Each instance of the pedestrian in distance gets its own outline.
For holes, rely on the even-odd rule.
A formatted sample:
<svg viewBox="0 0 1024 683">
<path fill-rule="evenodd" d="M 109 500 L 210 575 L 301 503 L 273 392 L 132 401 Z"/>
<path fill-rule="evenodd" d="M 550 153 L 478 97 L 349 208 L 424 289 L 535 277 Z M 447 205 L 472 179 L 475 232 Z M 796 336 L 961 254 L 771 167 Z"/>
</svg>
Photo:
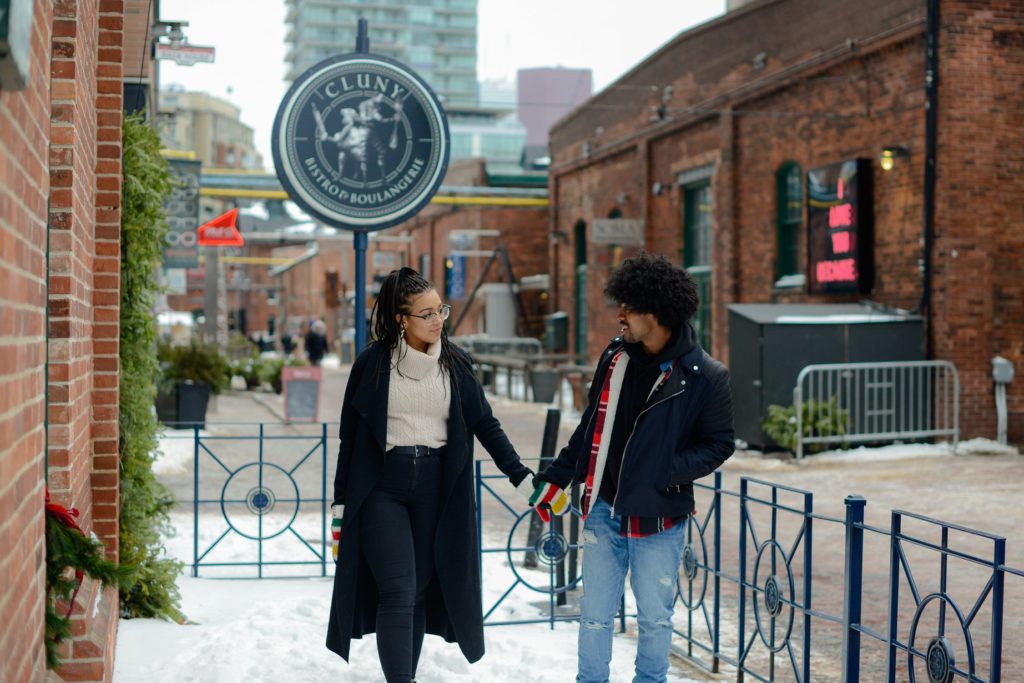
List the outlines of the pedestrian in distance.
<svg viewBox="0 0 1024 683">
<path fill-rule="evenodd" d="M 581 615 L 578 642 L 578 683 L 608 683 L 614 620 L 622 597 L 627 570 L 632 573 L 631 584 L 638 610 L 638 642 L 634 683 L 666 682 L 678 570 L 684 541 L 684 522 L 695 510 L 692 482 L 715 471 L 735 450 L 732 399 L 727 369 L 702 349 L 691 321 L 699 302 L 696 284 L 685 271 L 661 256 L 642 254 L 624 261 L 607 282 L 604 294 L 617 303 L 620 333 L 601 354 L 591 386 L 589 404 L 567 445 L 540 476 L 535 501 L 559 500 L 573 483 L 585 484 L 580 510 L 584 516 Z M 542 518 L 549 518 L 548 511 L 538 506 Z"/>
<path fill-rule="evenodd" d="M 295 342 L 291 330 L 285 330 L 281 338 L 283 352 L 286 357 L 290 357 L 295 347 Z"/>
<path fill-rule="evenodd" d="M 526 501 L 535 492 L 533 472 L 523 464 L 491 410 L 471 366 L 470 356 L 447 339 L 443 326 L 450 313 L 432 284 L 408 267 L 386 276 L 372 313 L 374 339 L 353 363 L 341 409 L 340 444 L 332 510 L 332 533 L 336 570 L 326 647 L 349 661 L 351 639 L 375 632 L 380 664 L 388 683 L 407 683 L 414 679 L 425 632 L 457 643 L 468 662 L 477 661 L 484 653 L 479 557 L 475 524 L 473 446 L 476 438 Z"/>
<path fill-rule="evenodd" d="M 311 365 L 315 366 L 319 366 L 328 348 L 328 344 L 326 336 L 326 326 L 320 319 L 312 322 L 304 340 L 304 346 L 306 353 Z"/>
</svg>

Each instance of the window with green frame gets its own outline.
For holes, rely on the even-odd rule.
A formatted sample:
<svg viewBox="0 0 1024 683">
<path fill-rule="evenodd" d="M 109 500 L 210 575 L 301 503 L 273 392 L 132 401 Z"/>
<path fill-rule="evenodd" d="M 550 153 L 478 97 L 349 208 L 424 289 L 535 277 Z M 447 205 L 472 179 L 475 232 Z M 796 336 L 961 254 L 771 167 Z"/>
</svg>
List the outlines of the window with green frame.
<svg viewBox="0 0 1024 683">
<path fill-rule="evenodd" d="M 776 252 L 776 280 L 787 276 L 801 274 L 803 270 L 803 260 L 800 256 L 799 245 L 799 237 L 804 224 L 803 195 L 803 175 L 800 165 L 794 162 L 785 162 L 776 173 L 776 227 L 777 231 Z"/>
</svg>

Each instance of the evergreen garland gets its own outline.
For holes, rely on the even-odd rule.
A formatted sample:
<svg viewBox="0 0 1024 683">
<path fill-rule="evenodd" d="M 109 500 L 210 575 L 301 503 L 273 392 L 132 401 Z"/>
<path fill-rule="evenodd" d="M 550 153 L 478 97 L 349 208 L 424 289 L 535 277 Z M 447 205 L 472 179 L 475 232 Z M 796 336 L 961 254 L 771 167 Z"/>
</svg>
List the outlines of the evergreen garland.
<svg viewBox="0 0 1024 683">
<path fill-rule="evenodd" d="M 45 624 L 46 663 L 49 668 L 55 668 L 61 664 L 58 652 L 59 643 L 70 636 L 70 612 L 63 615 L 57 611 L 57 601 L 70 605 L 80 584 L 82 575 L 86 574 L 108 585 L 122 586 L 131 578 L 132 570 L 105 559 L 103 545 L 97 538 L 85 536 L 76 526 L 69 526 L 67 514 L 56 514 L 48 508 L 45 515 L 46 529 L 46 582 L 47 594 Z M 71 513 L 77 516 L 77 510 Z"/>
<path fill-rule="evenodd" d="M 183 565 L 165 555 L 160 533 L 170 533 L 168 510 L 175 504 L 171 492 L 156 479 L 151 469 L 157 448 L 158 424 L 153 410 L 159 367 L 156 355 L 157 330 L 153 310 L 159 287 L 153 276 L 162 261 L 167 229 L 164 201 L 173 188 L 166 160 L 161 156 L 159 136 L 140 115 L 125 116 L 123 127 L 123 173 L 121 222 L 120 379 L 120 558 L 122 564 L 134 568 L 133 579 L 121 588 L 121 614 L 125 617 L 161 617 L 183 622 L 176 580 Z"/>
</svg>

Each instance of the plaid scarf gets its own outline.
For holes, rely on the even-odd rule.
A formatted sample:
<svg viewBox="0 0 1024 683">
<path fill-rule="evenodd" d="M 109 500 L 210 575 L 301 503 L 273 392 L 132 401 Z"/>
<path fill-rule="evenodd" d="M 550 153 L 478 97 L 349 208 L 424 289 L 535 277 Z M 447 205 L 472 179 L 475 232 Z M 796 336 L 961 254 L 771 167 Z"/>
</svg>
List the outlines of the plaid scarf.
<svg viewBox="0 0 1024 683">
<path fill-rule="evenodd" d="M 606 465 L 608 449 L 626 368 L 629 358 L 624 351 L 618 351 L 612 359 L 604 378 L 595 417 L 595 425 L 591 447 L 585 487 L 581 507 L 584 520 L 589 513 L 593 496 L 598 494 Z M 622 516 L 620 534 L 625 537 L 636 538 L 653 535 L 670 528 L 683 518 L 660 517 Z M 662 365 L 662 371 L 648 395 L 648 401 L 668 379 L 675 362 Z"/>
</svg>

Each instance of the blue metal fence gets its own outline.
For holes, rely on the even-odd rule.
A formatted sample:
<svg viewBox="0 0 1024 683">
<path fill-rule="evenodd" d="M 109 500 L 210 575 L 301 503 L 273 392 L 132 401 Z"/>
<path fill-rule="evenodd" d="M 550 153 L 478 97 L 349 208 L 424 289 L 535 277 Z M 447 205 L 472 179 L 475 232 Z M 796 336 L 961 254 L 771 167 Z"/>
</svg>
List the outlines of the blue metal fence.
<svg viewBox="0 0 1024 683">
<path fill-rule="evenodd" d="M 676 632 L 678 642 L 675 651 L 710 671 L 720 672 L 723 663 L 735 667 L 738 682 L 748 676 L 761 681 L 792 680 L 803 682 L 826 676 L 812 673 L 814 621 L 838 624 L 842 632 L 838 677 L 850 682 L 862 679 L 862 636 L 874 641 L 886 649 L 884 681 L 918 680 L 917 668 L 923 668 L 929 682 L 963 679 L 977 683 L 1002 680 L 1005 575 L 1024 576 L 1023 571 L 1006 566 L 1006 541 L 1002 537 L 901 510 L 892 511 L 889 529 L 870 526 L 864 522 L 866 501 L 858 495 L 845 498 L 845 520 L 814 513 L 813 493 L 747 477 L 741 478 L 739 494 L 722 488 L 721 473 L 715 473 L 712 484 L 695 484 L 709 495 L 710 505 L 703 519 L 692 518 L 681 565 L 679 599 L 686 613 Z M 814 552 L 812 531 L 815 523 L 842 525 L 844 584 L 826 588 L 842 590 L 842 615 L 813 609 Z M 865 532 L 882 537 L 890 547 L 887 597 L 888 615 L 885 633 L 863 622 Z M 738 576 L 732 576 L 723 568 L 721 510 L 723 497 L 737 497 L 739 505 Z M 964 606 L 949 592 L 951 558 L 974 564 L 985 572 L 976 595 Z M 735 658 L 721 642 L 725 627 L 721 594 L 723 582 L 736 584 L 739 594 L 735 623 L 730 625 L 738 634 Z M 927 550 L 937 561 L 938 586 L 931 592 L 921 591 L 906 547 Z M 950 532 L 992 544 L 989 556 L 956 548 L 950 541 Z M 905 519 L 939 530 L 939 543 L 904 531 Z M 936 607 L 935 631 L 925 640 L 921 634 L 924 613 L 932 606 Z M 779 534 L 779 518 L 786 513 L 798 519 L 787 538 Z M 987 640 L 988 672 L 980 671 L 978 639 Z M 959 632 L 962 651 L 958 653 L 947 633 L 949 620 Z M 913 610 L 901 609 L 901 585 L 909 586 Z M 778 499 L 782 492 L 798 497 L 800 505 L 784 504 Z M 758 668 L 752 661 L 752 653 L 761 648 L 760 663 L 768 668 Z M 753 512 L 756 507 L 766 508 L 766 515 L 758 520 Z M 705 618 L 698 629 L 693 617 L 698 610 Z M 707 583 L 713 585 L 710 610 L 707 604 Z M 979 614 L 988 608 L 988 624 L 980 623 Z M 768 526 L 768 534 L 762 539 L 757 524 Z M 748 629 L 748 608 L 754 625 L 752 634 Z M 794 617 L 803 625 L 797 630 Z M 786 666 L 778 668 L 780 657 Z"/>
<path fill-rule="evenodd" d="M 253 434 L 215 436 L 202 434 L 198 425 L 193 428 L 194 453 L 193 466 L 193 547 L 192 576 L 197 578 L 201 567 L 255 567 L 258 579 L 263 577 L 265 566 L 309 566 L 318 568 L 320 576 L 326 576 L 327 558 L 326 518 L 327 514 L 327 423 L 322 423 L 314 435 L 290 434 L 267 434 L 265 424 L 247 425 Z M 214 561 L 206 558 L 227 539 L 244 538 L 255 543 L 255 559 L 247 561 L 230 560 Z M 296 523 L 302 504 L 313 505 L 318 513 L 319 548 L 315 547 L 297 530 Z M 284 535 L 294 538 L 301 555 L 293 559 L 266 559 L 264 553 L 267 542 Z M 217 507 L 227 528 L 210 543 L 201 543 L 200 524 L 204 517 L 200 511 Z M 302 443 L 298 458 L 265 458 L 267 445 L 276 442 Z M 217 454 L 218 444 L 247 443 L 246 452 L 255 451 L 255 459 L 230 460 Z M 309 475 L 319 483 L 314 495 L 302 495 L 296 475 L 302 468 L 315 470 Z M 208 499 L 200 494 L 201 479 L 219 488 L 219 495 Z M 267 524 L 270 513 L 278 511 L 274 525 Z M 210 475 L 203 479 L 204 465 L 209 465 Z"/>
<path fill-rule="evenodd" d="M 720 472 L 695 485 L 703 511 L 689 519 L 678 579 L 675 652 L 712 672 L 734 669 L 737 680 L 806 682 L 831 677 L 852 680 L 918 681 L 917 669 L 923 669 L 929 682 L 961 679 L 981 683 L 1002 681 L 1005 576 L 1024 576 L 1024 571 L 1006 566 L 1006 540 L 999 536 L 900 510 L 892 511 L 888 529 L 865 523 L 866 500 L 848 495 L 843 519 L 815 513 L 812 492 L 750 477 L 740 477 L 738 492 L 724 489 Z M 252 436 L 207 436 L 194 429 L 194 529 L 193 577 L 202 567 L 251 566 L 262 577 L 268 565 L 307 565 L 327 574 L 327 424 L 322 424 L 317 435 L 268 435 L 262 424 Z M 517 499 L 511 506 L 489 480 L 505 477 L 484 472 L 485 461 L 476 461 L 477 528 L 483 572 L 484 558 L 503 554 L 514 577 L 499 598 L 484 607 L 487 626 L 578 620 L 578 611 L 562 603 L 581 583 L 572 568 L 582 547 L 571 530 L 568 538 L 558 517 L 527 542 L 521 540 L 532 516 Z M 519 619 L 498 619 L 495 612 L 517 588 L 547 597 L 546 614 Z M 821 565 L 815 562 L 815 532 L 844 538 L 828 550 L 842 555 L 843 581 L 813 581 Z M 888 586 L 865 583 L 865 541 L 876 537 L 889 548 Z M 206 558 L 231 534 L 256 544 L 256 560 L 249 562 L 213 562 Z M 297 538 L 304 557 L 267 560 L 262 544 L 288 533 Z M 308 541 L 293 526 L 300 506 L 305 503 L 319 511 L 319 549 Z M 200 549 L 201 510 L 217 507 L 228 528 L 213 542 Z M 215 451 L 216 441 L 253 441 L 256 459 L 229 464 Z M 842 632 L 839 656 L 822 658 L 833 676 L 812 668 L 812 654 L 832 647 L 832 642 L 820 645 L 825 625 Z M 981 582 L 975 594 L 959 601 L 950 589 L 953 560 L 974 568 L 957 574 Z M 507 515 L 508 530 L 505 544 L 489 546 L 484 529 L 485 513 Z M 266 443 L 272 441 L 306 442 L 287 465 L 264 457 Z M 864 619 L 865 593 L 873 593 L 885 592 L 888 611 L 883 626 Z M 201 464 L 218 474 L 219 497 L 200 497 Z M 302 494 L 295 473 L 315 466 L 318 491 L 312 496 Z M 867 642 L 885 651 L 885 666 L 865 672 Z M 276 506 L 288 506 L 285 522 L 266 529 L 262 519 Z M 255 531 L 246 529 L 231 516 L 231 508 L 255 517 Z M 737 502 L 736 526 L 722 519 L 725 500 Z M 534 555 L 543 572 L 529 575 L 521 569 L 526 555 Z M 831 597 L 832 612 L 815 607 L 815 595 Z M 254 480 L 242 496 L 232 483 L 248 477 Z M 907 530 L 910 524 L 933 531 L 938 540 Z M 920 576 L 936 576 L 934 590 L 924 589 Z M 986 553 L 963 547 L 981 543 L 989 548 Z M 735 589 L 738 599 L 725 599 L 725 588 Z M 624 603 L 619 622 L 624 629 L 627 616 Z"/>
</svg>

